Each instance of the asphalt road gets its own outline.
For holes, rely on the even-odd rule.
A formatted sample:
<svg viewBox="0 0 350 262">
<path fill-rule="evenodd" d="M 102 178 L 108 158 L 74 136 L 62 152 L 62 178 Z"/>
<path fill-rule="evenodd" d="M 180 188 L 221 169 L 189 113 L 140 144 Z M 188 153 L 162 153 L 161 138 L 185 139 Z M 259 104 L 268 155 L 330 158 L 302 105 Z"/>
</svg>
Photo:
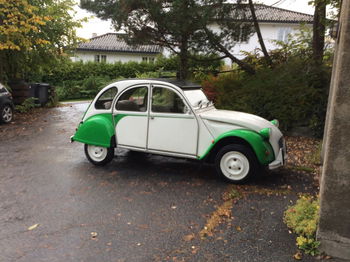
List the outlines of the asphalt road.
<svg viewBox="0 0 350 262">
<path fill-rule="evenodd" d="M 48 109 L 34 122 L 13 124 L 7 132 L 14 132 L 13 126 L 17 126 L 16 133 L 0 138 L 0 261 L 21 261 L 25 262 L 54 261 L 240 261 L 294 261 L 293 255 L 296 251 L 294 235 L 290 234 L 282 221 L 283 211 L 297 196 L 297 192 L 316 192 L 309 177 L 286 170 L 266 174 L 256 182 L 243 187 L 232 186 L 220 180 L 212 167 L 198 162 L 117 150 L 115 159 L 106 167 L 93 167 L 84 156 L 82 143 L 69 144 L 69 139 L 82 116 L 87 104 L 72 104 L 61 108 Z M 314 257 L 304 256 L 303 261 L 317 261 Z M 4 131 L 8 127 L 1 125 Z"/>
</svg>

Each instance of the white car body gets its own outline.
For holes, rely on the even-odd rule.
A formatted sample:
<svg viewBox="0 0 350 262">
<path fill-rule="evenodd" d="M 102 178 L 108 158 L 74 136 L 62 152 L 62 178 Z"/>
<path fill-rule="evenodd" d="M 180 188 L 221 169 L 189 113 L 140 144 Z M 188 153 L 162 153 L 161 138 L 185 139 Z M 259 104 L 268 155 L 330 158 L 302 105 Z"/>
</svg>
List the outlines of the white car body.
<svg viewBox="0 0 350 262">
<path fill-rule="evenodd" d="M 270 169 L 283 165 L 286 157 L 285 146 L 283 136 L 278 127 L 278 122 L 273 123 L 255 115 L 240 112 L 216 109 L 213 104 L 208 101 L 199 86 L 182 82 L 145 79 L 121 80 L 111 84 L 102 89 L 92 102 L 85 114 L 76 134 L 72 137 L 72 141 L 78 141 L 96 146 L 104 147 L 113 146 L 151 153 L 171 156 L 198 159 L 205 159 L 218 142 L 225 138 L 238 139 L 253 148 L 261 164 L 268 165 Z M 184 105 L 182 112 L 152 112 L 156 107 L 152 100 L 156 100 L 154 92 L 155 88 L 165 92 L 173 92 L 180 98 Z M 118 109 L 120 98 L 130 90 L 139 88 L 148 89 L 144 97 L 145 111 L 134 111 Z M 117 87 L 117 95 L 108 103 L 109 109 L 95 108 L 101 96 L 110 89 Z M 91 133 L 91 129 L 97 128 L 110 113 L 112 124 L 107 123 L 109 131 L 101 136 L 106 136 L 103 142 L 99 142 L 99 137 Z M 256 151 L 263 147 L 271 147 L 273 152 L 266 149 L 266 161 L 260 159 L 265 157 Z M 84 129 L 84 123 L 91 122 L 95 117 L 95 122 Z M 108 138 L 113 133 L 113 141 L 109 145 Z"/>
</svg>

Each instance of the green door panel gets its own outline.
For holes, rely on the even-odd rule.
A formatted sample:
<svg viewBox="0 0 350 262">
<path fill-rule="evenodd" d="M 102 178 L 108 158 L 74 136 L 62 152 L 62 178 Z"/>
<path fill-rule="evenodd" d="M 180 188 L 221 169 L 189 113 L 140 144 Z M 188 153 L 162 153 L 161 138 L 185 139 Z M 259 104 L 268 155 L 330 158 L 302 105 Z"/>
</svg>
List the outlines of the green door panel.
<svg viewBox="0 0 350 262">
<path fill-rule="evenodd" d="M 266 165 L 270 163 L 275 159 L 274 152 L 270 143 L 266 140 L 259 134 L 253 131 L 249 130 L 239 129 L 235 129 L 237 130 L 232 130 L 224 133 L 217 137 L 207 150 L 203 155 L 197 158 L 201 159 L 205 158 L 219 141 L 225 138 L 230 137 L 237 137 L 242 139 L 246 141 L 252 148 L 256 155 L 258 160 L 262 165 Z"/>
<path fill-rule="evenodd" d="M 79 126 L 74 136 L 72 140 L 88 144 L 105 147 L 111 147 L 111 138 L 114 134 L 114 126 L 112 118 L 112 114 L 108 113 L 103 113 L 105 114 L 100 114 L 92 116 L 85 121 L 81 124 Z"/>
</svg>

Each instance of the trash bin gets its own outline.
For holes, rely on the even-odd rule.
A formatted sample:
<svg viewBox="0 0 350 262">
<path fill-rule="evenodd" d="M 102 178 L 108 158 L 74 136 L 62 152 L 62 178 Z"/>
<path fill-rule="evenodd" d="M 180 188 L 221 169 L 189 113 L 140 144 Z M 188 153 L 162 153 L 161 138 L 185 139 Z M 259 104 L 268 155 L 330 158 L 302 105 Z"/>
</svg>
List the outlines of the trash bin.
<svg viewBox="0 0 350 262">
<path fill-rule="evenodd" d="M 46 104 L 49 100 L 49 95 L 50 85 L 45 83 L 33 83 L 35 84 L 31 84 L 30 89 L 31 96 L 37 99 L 36 102 L 36 103 L 41 105 L 42 106 Z"/>
</svg>

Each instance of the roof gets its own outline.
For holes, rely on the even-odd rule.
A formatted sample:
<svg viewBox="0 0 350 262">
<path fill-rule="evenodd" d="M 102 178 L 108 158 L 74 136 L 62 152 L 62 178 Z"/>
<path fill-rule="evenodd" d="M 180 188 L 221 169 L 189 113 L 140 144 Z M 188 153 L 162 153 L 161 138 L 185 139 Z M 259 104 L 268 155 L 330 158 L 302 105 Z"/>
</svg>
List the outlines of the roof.
<svg viewBox="0 0 350 262">
<path fill-rule="evenodd" d="M 129 78 L 127 79 L 119 80 L 106 86 L 101 92 L 102 92 L 109 88 L 113 86 L 116 86 L 122 90 L 132 85 L 139 84 L 144 84 L 149 83 L 157 85 L 158 84 L 166 84 L 166 83 L 174 85 L 179 88 L 183 90 L 191 90 L 200 89 L 202 88 L 200 84 L 195 83 L 185 80 L 179 80 L 175 78 Z"/>
<path fill-rule="evenodd" d="M 280 8 L 266 5 L 262 4 L 254 4 L 256 14 L 258 22 L 273 23 L 294 23 L 298 24 L 303 23 L 312 24 L 313 22 L 314 16 L 312 15 Z M 245 10 L 245 17 L 251 22 L 251 12 L 248 5 L 246 5 Z M 237 20 L 243 20 L 238 18 L 237 18 Z"/>
<path fill-rule="evenodd" d="M 108 33 L 106 34 L 91 38 L 88 42 L 81 43 L 78 45 L 77 50 L 84 51 L 101 51 L 114 52 L 137 53 L 141 53 L 156 54 L 161 53 L 162 50 L 160 46 L 156 45 L 131 45 L 127 44 L 123 38 L 124 34 L 112 33 Z"/>
</svg>

